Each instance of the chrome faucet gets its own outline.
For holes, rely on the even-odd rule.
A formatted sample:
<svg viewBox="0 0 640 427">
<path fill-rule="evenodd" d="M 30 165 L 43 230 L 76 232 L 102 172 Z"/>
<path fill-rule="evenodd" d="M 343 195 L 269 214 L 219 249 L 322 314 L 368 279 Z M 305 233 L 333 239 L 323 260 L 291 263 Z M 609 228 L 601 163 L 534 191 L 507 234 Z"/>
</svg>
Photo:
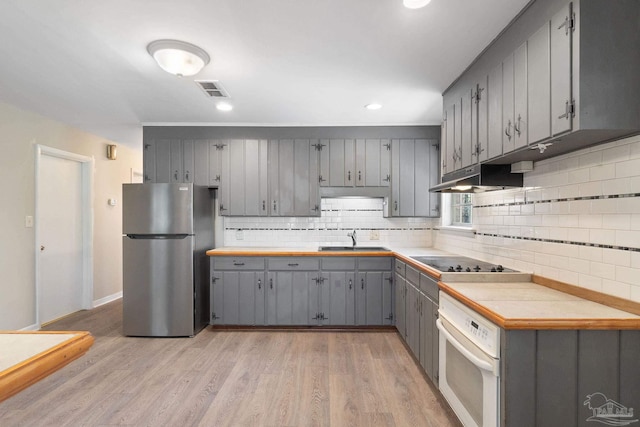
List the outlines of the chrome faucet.
<svg viewBox="0 0 640 427">
<path fill-rule="evenodd" d="M 351 237 L 354 249 L 356 246 L 356 230 L 354 229 L 352 233 L 347 233 L 348 237 Z"/>
</svg>

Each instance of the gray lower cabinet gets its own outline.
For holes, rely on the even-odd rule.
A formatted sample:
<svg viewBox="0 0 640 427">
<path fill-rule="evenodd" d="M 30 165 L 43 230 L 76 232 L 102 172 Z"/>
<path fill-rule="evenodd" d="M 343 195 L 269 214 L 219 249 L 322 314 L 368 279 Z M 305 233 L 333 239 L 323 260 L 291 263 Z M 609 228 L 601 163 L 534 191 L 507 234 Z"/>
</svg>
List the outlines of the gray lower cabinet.
<svg viewBox="0 0 640 427">
<path fill-rule="evenodd" d="M 210 325 L 265 325 L 265 260 L 261 257 L 212 257 L 211 262 L 211 272 L 212 270 L 210 301 L 211 310 Z"/>
<path fill-rule="evenodd" d="M 319 258 L 286 257 L 268 258 L 268 284 L 266 292 L 266 307 L 267 325 L 309 325 L 311 314 L 315 310 L 311 308 L 310 299 L 311 289 L 317 285 L 319 277 Z"/>
<path fill-rule="evenodd" d="M 349 326 L 355 325 L 355 283 L 356 257 L 330 257 L 321 259 L 321 272 L 315 286 L 311 286 L 310 297 L 310 324 L 316 323 L 320 325 Z"/>
<path fill-rule="evenodd" d="M 437 281 L 429 276 L 400 261 L 396 260 L 396 289 L 395 293 L 396 319 L 396 327 L 416 359 L 434 384 L 438 386 L 439 337 L 436 325 L 436 321 L 438 314 L 438 290 Z"/>
<path fill-rule="evenodd" d="M 223 256 L 211 258 L 211 325 L 254 325 L 313 326 L 324 325 L 341 326 L 368 325 L 372 326 L 393 325 L 393 302 L 392 257 L 238 257 Z"/>
<path fill-rule="evenodd" d="M 363 257 L 358 259 L 358 272 L 356 278 L 356 325 L 393 325 L 393 297 L 392 258 Z"/>
<path fill-rule="evenodd" d="M 501 426 L 533 427 L 554 426 L 590 426 L 597 422 L 615 421 L 608 425 L 627 425 L 622 422 L 637 419 L 637 415 L 628 412 L 626 416 L 622 416 L 626 410 L 632 411 L 640 401 L 640 364 L 637 357 L 640 352 L 640 330 L 501 330 L 500 398 Z M 594 417 L 598 410 L 615 414 L 608 419 L 604 417 Z"/>
</svg>

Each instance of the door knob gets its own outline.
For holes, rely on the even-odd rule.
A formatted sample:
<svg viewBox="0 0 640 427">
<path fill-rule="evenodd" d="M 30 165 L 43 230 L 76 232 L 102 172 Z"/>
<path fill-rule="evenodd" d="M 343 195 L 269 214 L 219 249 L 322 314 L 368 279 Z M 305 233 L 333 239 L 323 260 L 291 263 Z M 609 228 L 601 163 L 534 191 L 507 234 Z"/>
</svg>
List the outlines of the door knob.
<svg viewBox="0 0 640 427">
<path fill-rule="evenodd" d="M 44 251 L 45 247 L 44 245 L 41 245 L 40 248 L 41 251 Z"/>
</svg>

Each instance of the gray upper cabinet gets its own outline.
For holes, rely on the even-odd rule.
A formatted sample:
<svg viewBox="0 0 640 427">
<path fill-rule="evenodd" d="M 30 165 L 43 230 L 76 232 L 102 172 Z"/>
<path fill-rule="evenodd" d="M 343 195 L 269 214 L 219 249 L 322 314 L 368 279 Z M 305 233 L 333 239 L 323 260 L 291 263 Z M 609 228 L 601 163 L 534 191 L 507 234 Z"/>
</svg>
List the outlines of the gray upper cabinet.
<svg viewBox="0 0 640 427">
<path fill-rule="evenodd" d="M 268 144 L 268 171 L 269 193 L 270 197 L 268 209 L 271 216 L 320 216 L 319 186 L 317 178 L 319 174 L 318 167 L 318 152 L 308 139 L 270 140 Z"/>
<path fill-rule="evenodd" d="M 549 30 L 549 23 L 545 23 L 539 30 L 529 38 L 527 43 L 528 89 L 527 93 L 528 101 L 528 115 L 529 119 L 528 124 L 529 138 L 532 142 L 542 140 L 551 136 L 550 87 L 550 81 Z"/>
<path fill-rule="evenodd" d="M 317 145 L 320 152 L 320 170 L 319 181 L 321 186 L 326 187 L 382 187 L 389 186 L 390 180 L 390 141 L 386 139 L 321 139 Z"/>
<path fill-rule="evenodd" d="M 527 43 L 525 42 L 515 50 L 513 55 L 514 63 L 514 112 L 513 116 L 514 122 L 513 128 L 514 150 L 528 145 L 528 115 L 527 64 Z"/>
<path fill-rule="evenodd" d="M 227 163 L 228 157 L 228 145 L 226 141 L 222 140 L 211 140 L 209 143 L 209 187 L 219 187 L 222 181 L 223 165 Z"/>
<path fill-rule="evenodd" d="M 471 165 L 474 161 L 473 151 L 472 130 L 473 125 L 472 118 L 472 111 L 475 104 L 473 98 L 473 90 L 467 90 L 463 95 L 461 101 L 461 123 L 460 128 L 461 128 L 460 157 L 460 163 L 463 168 Z"/>
<path fill-rule="evenodd" d="M 144 182 L 169 183 L 194 183 L 198 185 L 209 185 L 208 145 L 206 141 L 171 139 L 153 139 L 145 142 L 143 156 Z"/>
<path fill-rule="evenodd" d="M 640 2 L 631 0 L 578 0 L 570 2 L 559 0 L 539 0 L 531 3 L 474 62 L 443 95 L 446 125 L 443 129 L 443 140 L 454 140 L 453 146 L 447 144 L 443 154 L 443 172 L 447 174 L 466 166 L 467 116 L 465 110 L 468 91 L 488 75 L 486 96 L 488 103 L 488 153 L 479 160 L 506 164 L 524 160 L 541 160 L 599 143 L 631 135 L 640 131 L 640 102 L 637 95 L 640 91 L 640 58 L 637 47 L 640 36 Z M 462 157 L 458 154 L 457 135 L 460 130 L 463 142 Z M 461 131 L 457 123 L 460 98 L 462 126 Z M 471 111 L 472 135 L 475 127 Z"/>
<path fill-rule="evenodd" d="M 393 139 L 391 153 L 392 161 L 392 179 L 390 215 L 396 217 L 439 217 L 439 195 L 428 193 L 428 188 L 438 181 L 440 173 L 438 169 L 439 161 L 439 144 L 437 140 L 417 139 Z"/>
<path fill-rule="evenodd" d="M 551 32 L 550 37 L 551 91 L 551 131 L 553 136 L 572 130 L 574 103 L 571 85 L 571 51 L 573 30 L 574 26 L 573 22 L 572 5 L 569 3 L 553 16 L 550 23 Z"/>
<path fill-rule="evenodd" d="M 502 153 L 503 121 L 502 108 L 503 98 L 502 94 L 503 88 L 503 63 L 498 63 L 490 72 L 488 76 L 487 100 L 488 104 L 488 135 L 487 158 L 490 159 L 500 156 Z"/>
<path fill-rule="evenodd" d="M 481 77 L 474 86 L 472 93 L 472 97 L 473 103 L 471 113 L 471 124 L 472 164 L 488 159 L 488 115 L 487 84 L 488 78 L 486 75 Z"/>
<path fill-rule="evenodd" d="M 229 140 L 228 145 L 228 160 L 223 168 L 222 179 L 223 192 L 227 195 L 225 206 L 221 206 L 220 210 L 222 214 L 232 216 L 268 216 L 268 194 L 267 189 L 268 157 L 267 153 L 268 145 L 267 140 Z"/>
</svg>

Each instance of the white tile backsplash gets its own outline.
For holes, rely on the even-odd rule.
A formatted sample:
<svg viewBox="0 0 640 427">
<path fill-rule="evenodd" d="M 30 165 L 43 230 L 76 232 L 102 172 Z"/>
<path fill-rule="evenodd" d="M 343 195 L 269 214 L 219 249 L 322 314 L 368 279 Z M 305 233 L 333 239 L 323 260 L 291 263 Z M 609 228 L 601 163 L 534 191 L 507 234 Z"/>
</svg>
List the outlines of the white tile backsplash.
<svg viewBox="0 0 640 427">
<path fill-rule="evenodd" d="M 535 163 L 534 170 L 523 175 L 525 188 L 483 193 L 474 195 L 474 221 L 475 235 L 463 235 L 438 231 L 434 233 L 433 243 L 436 248 L 482 259 L 583 287 L 640 302 L 640 135 L 627 138 Z"/>
<path fill-rule="evenodd" d="M 351 238 L 346 234 L 356 230 L 358 245 L 365 246 L 432 247 L 432 230 L 438 221 L 430 218 L 383 218 L 383 198 L 324 198 L 321 203 L 321 216 L 316 218 L 248 217 L 223 217 L 224 225 L 224 246 L 235 247 L 311 247 L 323 245 L 351 245 Z M 372 231 L 378 232 L 379 240 L 372 240 Z M 237 230 L 242 230 L 243 239 L 238 239 Z"/>
</svg>

